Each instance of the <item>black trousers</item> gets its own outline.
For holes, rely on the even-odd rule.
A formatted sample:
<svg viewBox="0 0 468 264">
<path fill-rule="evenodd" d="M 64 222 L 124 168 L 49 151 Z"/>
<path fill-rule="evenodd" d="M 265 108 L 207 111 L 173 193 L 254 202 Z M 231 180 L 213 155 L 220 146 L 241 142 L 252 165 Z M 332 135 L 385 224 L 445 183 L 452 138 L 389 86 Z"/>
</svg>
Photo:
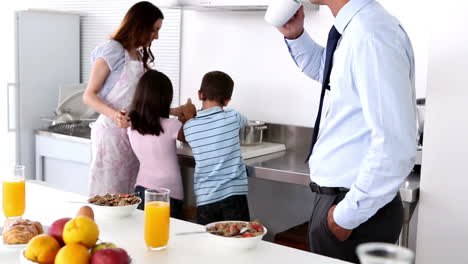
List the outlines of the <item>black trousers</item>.
<svg viewBox="0 0 468 264">
<path fill-rule="evenodd" d="M 345 197 L 345 193 L 341 193 L 337 195 L 316 194 L 314 206 L 311 218 L 309 224 L 309 239 L 310 251 L 314 253 L 355 263 L 360 263 L 356 254 L 356 248 L 359 244 L 369 242 L 379 242 L 396 243 L 400 234 L 403 222 L 403 209 L 401 199 L 399 194 L 390 202 L 376 212 L 376 214 L 353 230 L 351 236 L 347 240 L 342 242 L 338 241 L 328 226 L 327 219 L 329 208 L 339 203 Z"/>
<path fill-rule="evenodd" d="M 182 219 L 183 213 L 183 201 L 181 200 L 170 198 L 170 216 L 173 218 Z M 135 188 L 135 192 L 142 200 L 137 209 L 144 210 L 145 198 L 145 190 L 148 189 L 142 186 L 138 185 Z"/>
<path fill-rule="evenodd" d="M 250 221 L 250 217 L 248 205 L 247 196 L 245 195 L 235 195 L 226 198 L 220 201 L 213 203 L 204 205 L 197 207 L 197 220 L 198 224 L 205 225 L 213 222 L 231 220 L 246 221 Z"/>
</svg>

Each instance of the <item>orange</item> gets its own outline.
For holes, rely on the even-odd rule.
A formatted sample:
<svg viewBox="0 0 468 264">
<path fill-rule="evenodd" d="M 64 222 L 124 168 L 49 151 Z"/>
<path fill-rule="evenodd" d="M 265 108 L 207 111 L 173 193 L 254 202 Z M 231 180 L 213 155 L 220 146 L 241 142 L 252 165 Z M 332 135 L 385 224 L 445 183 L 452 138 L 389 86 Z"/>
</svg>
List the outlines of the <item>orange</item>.
<svg viewBox="0 0 468 264">
<path fill-rule="evenodd" d="M 60 248 L 60 246 L 57 240 L 51 236 L 44 234 L 33 237 L 29 242 L 25 250 L 24 255 L 26 258 L 32 261 L 43 264 L 50 264 L 54 263 L 55 257 Z"/>
<path fill-rule="evenodd" d="M 87 248 L 84 246 L 80 244 L 72 243 L 73 244 L 68 244 L 64 246 L 64 247 L 60 249 L 55 259 L 55 264 L 89 264 L 90 260 L 90 254 Z"/>
<path fill-rule="evenodd" d="M 96 223 L 88 217 L 84 216 L 77 216 L 77 217 L 67 222 L 64 227 L 63 234 L 63 239 L 66 244 L 78 243 L 83 245 L 88 248 L 92 248 L 96 243 L 98 239 L 99 235 L 99 230 Z"/>
</svg>

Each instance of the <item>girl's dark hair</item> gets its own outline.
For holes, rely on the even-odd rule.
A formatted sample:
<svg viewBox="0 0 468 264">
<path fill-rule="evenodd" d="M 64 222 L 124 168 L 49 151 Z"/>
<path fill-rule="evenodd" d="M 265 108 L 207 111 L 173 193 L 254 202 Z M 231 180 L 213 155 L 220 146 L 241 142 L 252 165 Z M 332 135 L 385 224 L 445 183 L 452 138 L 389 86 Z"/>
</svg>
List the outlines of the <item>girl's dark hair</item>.
<svg viewBox="0 0 468 264">
<path fill-rule="evenodd" d="M 165 19 L 160 9 L 151 3 L 146 1 L 142 1 L 135 4 L 128 10 L 119 28 L 111 38 L 119 42 L 127 50 L 141 47 L 140 53 L 145 69 L 149 69 L 152 62 L 154 62 L 154 56 L 150 48 L 144 46 L 147 42 L 153 30 L 154 23 L 159 19 Z"/>
<path fill-rule="evenodd" d="M 170 80 L 164 73 L 150 69 L 143 74 L 138 83 L 136 89 L 130 109 L 129 115 L 133 129 L 144 135 L 148 134 L 158 136 L 164 132 L 163 128 L 161 124 L 160 118 L 169 118 L 170 108 L 173 96 L 173 88 Z"/>
</svg>

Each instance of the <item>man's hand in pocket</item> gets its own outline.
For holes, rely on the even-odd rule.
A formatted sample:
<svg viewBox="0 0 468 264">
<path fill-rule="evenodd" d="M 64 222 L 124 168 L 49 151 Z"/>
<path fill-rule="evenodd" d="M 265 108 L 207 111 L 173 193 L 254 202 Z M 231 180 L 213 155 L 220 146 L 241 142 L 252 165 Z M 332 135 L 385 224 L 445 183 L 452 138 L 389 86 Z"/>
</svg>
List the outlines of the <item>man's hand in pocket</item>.
<svg viewBox="0 0 468 264">
<path fill-rule="evenodd" d="M 336 223 L 333 217 L 333 215 L 336 205 L 334 205 L 329 209 L 327 219 L 328 226 L 330 230 L 335 236 L 339 241 L 343 241 L 347 240 L 350 236 L 352 232 L 352 229 L 347 229 L 343 228 Z"/>
</svg>

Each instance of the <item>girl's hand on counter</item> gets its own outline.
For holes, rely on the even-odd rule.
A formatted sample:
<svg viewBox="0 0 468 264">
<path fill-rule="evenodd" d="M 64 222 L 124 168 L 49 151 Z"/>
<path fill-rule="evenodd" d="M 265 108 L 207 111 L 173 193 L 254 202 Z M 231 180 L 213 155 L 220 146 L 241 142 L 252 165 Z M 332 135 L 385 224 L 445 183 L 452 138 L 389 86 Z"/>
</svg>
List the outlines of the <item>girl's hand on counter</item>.
<svg viewBox="0 0 468 264">
<path fill-rule="evenodd" d="M 113 116 L 113 119 L 119 127 L 123 128 L 127 128 L 131 126 L 130 120 L 125 109 L 121 110 L 116 110 Z"/>
</svg>

